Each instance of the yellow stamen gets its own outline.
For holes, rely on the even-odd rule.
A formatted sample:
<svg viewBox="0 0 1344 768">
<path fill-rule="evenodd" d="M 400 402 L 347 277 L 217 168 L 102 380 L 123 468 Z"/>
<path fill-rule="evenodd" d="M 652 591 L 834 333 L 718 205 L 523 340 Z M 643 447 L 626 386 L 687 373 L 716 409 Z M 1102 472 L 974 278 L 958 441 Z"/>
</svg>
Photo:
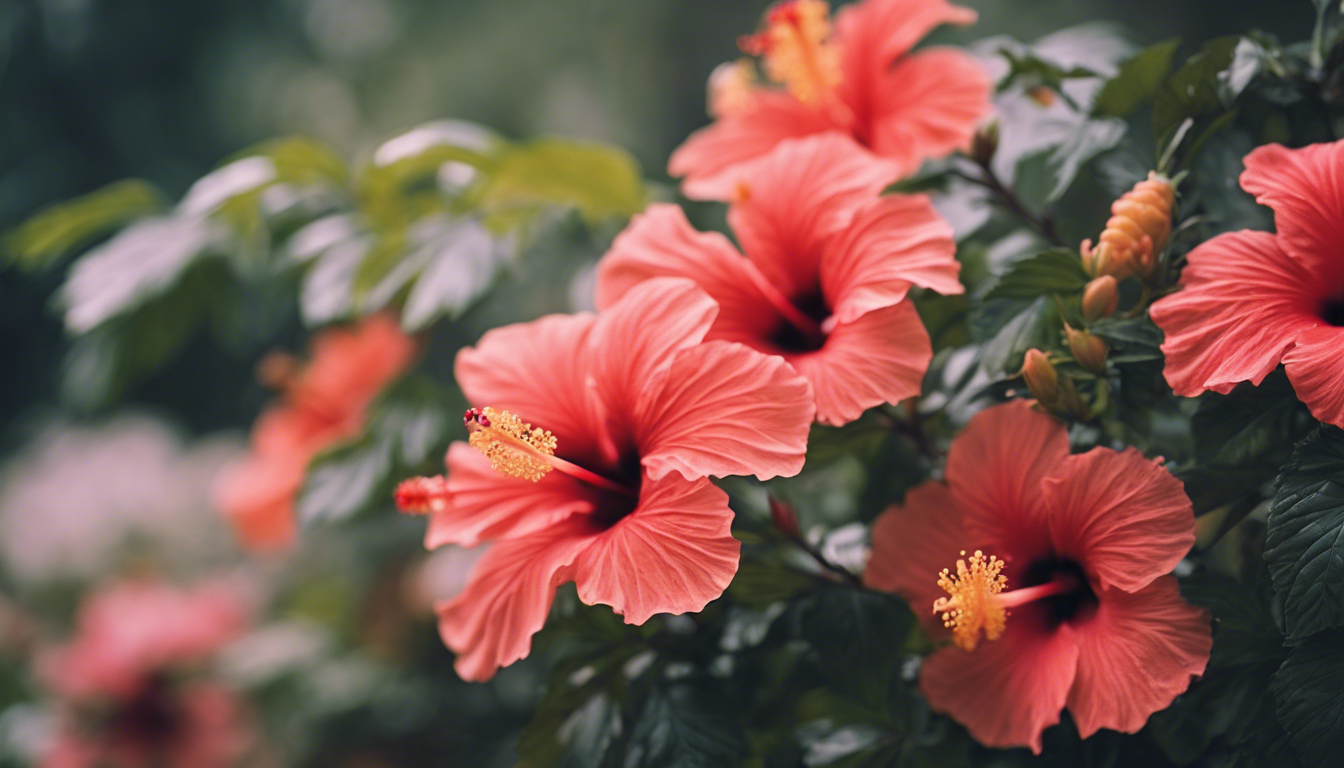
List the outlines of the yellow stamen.
<svg viewBox="0 0 1344 768">
<path fill-rule="evenodd" d="M 968 651 L 976 648 L 982 629 L 987 640 L 997 640 L 1003 633 L 1009 613 L 1005 604 L 996 597 L 1007 586 L 1007 580 L 1001 573 L 1005 563 L 996 557 L 985 555 L 978 549 L 968 559 L 957 559 L 955 574 L 944 568 L 937 581 L 938 586 L 949 593 L 950 597 L 937 599 L 933 606 L 934 613 L 941 613 L 944 625 L 952 630 L 955 644 Z M 959 553 L 964 557 L 966 552 Z"/>
<path fill-rule="evenodd" d="M 751 103 L 753 93 L 757 88 L 754 65 L 750 59 L 743 58 L 720 65 L 711 73 L 708 83 L 708 110 L 711 117 L 719 118 L 742 111 Z"/>
<path fill-rule="evenodd" d="M 796 98 L 806 103 L 817 102 L 829 97 L 841 78 L 838 53 L 831 41 L 831 29 L 828 4 L 822 0 L 784 0 L 767 13 L 765 30 L 743 39 L 741 45 L 747 53 L 761 56 L 767 73 L 771 79 L 784 85 Z"/>
<path fill-rule="evenodd" d="M 469 443 L 487 457 L 493 469 L 504 474 L 536 482 L 552 470 L 553 465 L 549 458 L 554 454 L 557 444 L 555 436 L 547 430 L 532 427 L 510 412 L 486 407 L 478 417 L 467 419 L 467 426 L 470 431 Z"/>
</svg>

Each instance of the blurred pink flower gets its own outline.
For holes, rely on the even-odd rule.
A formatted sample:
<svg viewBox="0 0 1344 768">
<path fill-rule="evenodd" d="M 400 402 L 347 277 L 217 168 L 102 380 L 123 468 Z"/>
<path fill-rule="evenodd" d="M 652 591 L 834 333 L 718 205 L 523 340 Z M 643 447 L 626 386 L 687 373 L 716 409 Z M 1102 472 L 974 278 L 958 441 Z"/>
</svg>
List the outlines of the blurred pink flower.
<svg viewBox="0 0 1344 768">
<path fill-rule="evenodd" d="M 808 384 L 781 361 L 730 342 L 702 342 L 718 311 L 714 302 L 687 279 L 645 281 L 599 315 L 557 315 L 490 331 L 456 358 L 456 376 L 470 402 L 492 407 L 467 412 L 472 444 L 454 443 L 447 456 L 447 482 L 411 481 L 413 492 L 398 494 L 403 505 L 432 513 L 426 546 L 492 544 L 478 562 L 463 593 L 438 607 L 442 637 L 458 655 L 457 670 L 465 679 L 482 680 L 528 654 L 532 635 L 544 625 L 557 585 L 574 580 L 583 603 L 609 605 L 630 624 L 642 624 L 654 614 L 697 611 L 721 594 L 736 572 L 740 545 L 730 534 L 732 515 L 726 496 L 707 477 L 750 473 L 762 478 L 796 474 L 802 467 L 813 408 Z M 520 416 L 533 420 L 537 428 L 516 421 Z"/>
<path fill-rule="evenodd" d="M 1195 543 L 1195 517 L 1180 480 L 1132 448 L 1120 453 L 1103 447 L 1071 456 L 1065 425 L 1022 400 L 980 412 L 950 446 L 945 483 L 929 481 L 909 491 L 902 505 L 893 506 L 875 522 L 865 584 L 905 595 L 936 637 L 951 634 L 956 644 L 936 650 L 921 667 L 920 687 L 933 709 L 951 715 L 988 747 L 1028 746 L 1039 754 L 1042 732 L 1068 707 L 1084 739 L 1103 727 L 1132 734 L 1142 728 L 1151 713 L 1164 708 L 1204 671 L 1212 645 L 1210 616 L 1182 599 L 1171 571 Z M 938 611 L 950 634 L 927 612 Z"/>
<path fill-rule="evenodd" d="M 81 607 L 73 640 L 38 657 L 38 676 L 61 701 L 62 729 L 43 761 L 44 768 L 146 767 L 209 768 L 230 766 L 255 739 L 235 695 L 219 685 L 192 677 L 215 653 L 246 630 L 249 612 L 240 595 L 224 582 L 207 583 L 190 590 L 179 590 L 145 577 L 117 583 L 88 598 Z"/>
<path fill-rule="evenodd" d="M 1190 251 L 1181 279 L 1181 291 L 1154 302 L 1150 316 L 1164 332 L 1165 378 L 1177 395 L 1192 397 L 1206 391 L 1226 393 L 1245 380 L 1257 385 L 1282 362 L 1298 396 L 1319 420 L 1344 428 L 1344 259 L 1339 254 L 1344 235 L 1344 140 L 1292 150 L 1279 145 L 1261 146 L 1246 156 L 1240 185 L 1274 211 L 1277 233 L 1242 231 L 1221 234 Z"/>
<path fill-rule="evenodd" d="M 819 422 L 838 426 L 856 419 L 868 408 L 918 394 L 932 354 L 930 339 L 908 293 L 916 285 L 948 294 L 962 293 L 952 230 L 924 196 L 878 196 L 887 178 L 862 150 L 844 137 L 830 134 L 787 140 L 743 177 L 727 216 L 743 252 L 720 234 L 696 232 L 676 205 L 654 205 L 631 222 L 599 264 L 596 295 L 599 309 L 613 304 L 645 280 L 665 275 L 694 279 L 720 306 L 707 338 L 735 341 L 784 359 L 811 383 Z"/>
<path fill-rule="evenodd" d="M 733 169 L 763 156 L 785 139 L 827 132 L 841 132 L 863 148 L 871 162 L 884 164 L 888 182 L 916 170 L 923 161 L 967 147 L 978 122 L 989 112 L 990 80 L 974 58 L 955 49 L 933 48 L 911 53 L 911 48 L 932 29 L 944 23 L 968 24 L 976 20 L 976 12 L 938 0 L 864 0 L 839 10 L 832 33 L 826 3 L 816 0 L 783 0 L 768 10 L 762 31 L 740 40 L 745 53 L 762 56 L 765 73 L 784 89 L 762 87 L 755 83 L 749 63 L 741 62 L 732 69 L 721 69 L 711 80 L 711 109 L 717 121 L 695 133 L 670 156 L 669 174 L 684 178 L 682 191 L 693 198 L 728 199 L 734 192 Z"/>
<path fill-rule="evenodd" d="M 311 361 L 301 369 L 284 357 L 272 357 L 263 365 L 262 376 L 283 390 L 282 400 L 261 415 L 253 428 L 251 455 L 222 473 L 216 487 L 217 501 L 244 544 L 257 550 L 289 547 L 297 533 L 292 504 L 302 484 L 307 464 L 317 452 L 360 433 L 367 407 L 383 387 L 406 368 L 415 353 L 416 343 L 388 316 L 374 314 L 353 327 L 325 330 L 313 340 Z"/>
</svg>

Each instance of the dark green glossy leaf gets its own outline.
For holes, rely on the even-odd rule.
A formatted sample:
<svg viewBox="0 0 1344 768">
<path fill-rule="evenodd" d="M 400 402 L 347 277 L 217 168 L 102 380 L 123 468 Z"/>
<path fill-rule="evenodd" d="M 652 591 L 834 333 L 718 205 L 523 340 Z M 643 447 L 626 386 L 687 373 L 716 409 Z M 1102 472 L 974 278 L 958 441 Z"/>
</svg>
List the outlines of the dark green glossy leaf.
<svg viewBox="0 0 1344 768">
<path fill-rule="evenodd" d="M 1344 628 L 1312 636 L 1292 649 L 1274 680 L 1274 692 L 1278 702 L 1278 715 L 1296 751 L 1306 765 L 1337 765 L 1344 752 Z"/>
<path fill-rule="evenodd" d="M 1227 395 L 1211 394 L 1202 399 L 1192 419 L 1191 428 L 1195 443 L 1195 458 L 1200 464 L 1232 466 L 1248 464 L 1271 453 L 1264 461 L 1266 472 L 1272 475 L 1275 467 L 1288 459 L 1287 447 L 1306 434 L 1302 427 L 1310 421 L 1309 415 L 1298 400 L 1286 376 L 1273 375 L 1266 378 L 1259 387 L 1244 386 Z"/>
<path fill-rule="evenodd" d="M 1238 36 L 1227 36 L 1211 40 L 1163 83 L 1155 98 L 1153 107 L 1154 129 L 1158 147 L 1166 147 L 1184 120 L 1191 119 L 1205 123 L 1226 111 L 1236 96 L 1227 88 L 1223 75 L 1232 64 L 1237 45 L 1242 39 Z"/>
<path fill-rule="evenodd" d="M 891 680 L 902 657 L 906 640 L 914 628 L 914 617 L 903 603 L 892 595 L 860 589 L 837 586 L 819 591 L 802 599 L 793 607 L 792 618 L 795 635 L 807 642 L 815 654 L 822 673 L 836 686 L 874 707 L 887 707 Z"/>
<path fill-rule="evenodd" d="M 1119 72 L 1106 82 L 1094 101 L 1093 113 L 1100 116 L 1127 117 L 1155 93 L 1170 70 L 1174 53 L 1181 43 L 1177 37 L 1150 46 L 1122 64 Z"/>
<path fill-rule="evenodd" d="M 1006 323 L 984 348 L 981 357 L 981 367 L 992 376 L 1007 378 L 1015 376 L 1021 368 L 1023 357 L 1028 349 L 1051 347 L 1062 329 L 1055 304 L 1046 297 L 1039 297 Z"/>
<path fill-rule="evenodd" d="M 1076 251 L 1065 248 L 1054 248 L 1017 262 L 1010 267 L 985 297 L 986 300 L 1009 298 L 1032 298 L 1052 294 L 1069 294 L 1081 290 L 1090 278 L 1083 269 L 1079 255 Z"/>
<path fill-rule="evenodd" d="M 1276 588 L 1284 596 L 1284 617 L 1288 636 L 1302 638 L 1322 630 L 1344 624 L 1344 430 L 1324 425 L 1295 448 L 1292 459 L 1282 474 L 1268 515 L 1265 554 Z"/>
<path fill-rule="evenodd" d="M 715 690 L 718 686 L 707 680 L 661 683 L 652 687 L 634 719 L 621 765 L 625 768 L 714 768 L 736 765 L 746 751 L 746 743 L 729 699 Z"/>
<path fill-rule="evenodd" d="M 1048 203 L 1056 201 L 1068 190 L 1086 163 L 1100 154 L 1117 146 L 1124 137 L 1128 129 L 1124 121 L 1117 118 L 1100 118 L 1085 121 L 1072 131 L 1066 141 L 1055 148 L 1045 159 L 1045 167 L 1054 183 L 1044 200 Z"/>
</svg>

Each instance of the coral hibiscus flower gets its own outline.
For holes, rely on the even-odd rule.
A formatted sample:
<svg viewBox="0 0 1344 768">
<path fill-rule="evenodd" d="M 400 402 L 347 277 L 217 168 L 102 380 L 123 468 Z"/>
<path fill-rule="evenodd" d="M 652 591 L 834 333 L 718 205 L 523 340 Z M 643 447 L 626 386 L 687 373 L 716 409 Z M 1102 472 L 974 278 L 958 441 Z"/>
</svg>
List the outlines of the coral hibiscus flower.
<svg viewBox="0 0 1344 768">
<path fill-rule="evenodd" d="M 944 482 L 928 482 L 908 492 L 904 505 L 890 508 L 874 524 L 872 554 L 863 580 L 871 586 L 904 594 L 921 614 L 934 606 L 956 642 L 933 653 L 923 664 L 919 685 L 933 708 L 963 723 L 978 741 L 993 747 L 1028 746 L 1039 754 L 1043 729 L 1057 722 L 1066 705 L 1084 738 L 1103 728 L 1133 733 L 1188 687 L 1192 675 L 1202 675 L 1211 649 L 1211 625 L 1207 614 L 1183 601 L 1170 571 L 1196 541 L 1192 508 L 1179 480 L 1132 448 L 1120 453 L 1102 447 L 1071 456 L 1065 426 L 1021 401 L 979 413 L 951 445 Z"/>
<path fill-rule="evenodd" d="M 1205 391 L 1227 393 L 1240 381 L 1259 384 L 1281 361 L 1299 397 L 1319 420 L 1344 427 L 1344 270 L 1339 244 L 1344 241 L 1344 141 L 1291 150 L 1275 144 L 1258 148 L 1246 156 L 1241 186 L 1274 211 L 1277 234 L 1243 231 L 1222 234 L 1193 249 L 1182 274 L 1180 292 L 1155 302 L 1150 316 L 1164 330 L 1165 378 L 1178 395 L 1193 397 Z"/>
<path fill-rule="evenodd" d="M 738 199 L 730 206 L 729 221 L 746 255 L 745 259 L 722 234 L 696 232 L 675 205 L 655 205 L 636 218 L 616 240 L 597 270 L 597 305 L 610 306 L 643 280 L 661 276 L 691 277 L 720 304 L 720 312 L 708 338 L 735 341 L 784 358 L 813 385 L 819 421 L 836 426 L 854 420 L 868 408 L 918 394 L 932 354 L 929 337 L 907 293 L 916 285 L 948 294 L 961 292 L 952 229 L 922 196 L 877 196 L 885 177 L 851 141 L 832 134 L 787 141 L 739 182 Z"/>
<path fill-rule="evenodd" d="M 251 453 L 244 461 L 226 469 L 216 486 L 216 500 L 246 546 L 258 549 L 282 548 L 291 544 L 297 531 L 292 508 L 308 463 L 320 450 L 359 434 L 368 405 L 383 387 L 409 365 L 416 344 L 402 332 L 395 320 L 380 314 L 365 319 L 357 327 L 326 330 L 314 338 L 311 361 L 301 369 L 286 357 L 272 357 L 263 368 L 263 376 L 284 391 L 282 400 L 262 414 L 253 429 Z"/>
<path fill-rule="evenodd" d="M 892 179 L 916 170 L 925 159 L 942 156 L 968 145 L 977 124 L 989 109 L 990 81 L 974 58 L 953 49 L 935 48 L 913 53 L 909 50 L 934 27 L 945 23 L 970 24 L 977 13 L 939 0 L 865 0 L 840 10 L 832 33 L 826 2 L 819 0 L 785 0 L 768 10 L 763 31 L 740 41 L 746 53 L 762 56 L 765 73 L 784 89 L 760 87 L 754 81 L 748 61 L 724 66 L 711 80 L 711 110 L 717 122 L 693 134 L 670 158 L 669 174 L 684 178 L 683 191 L 693 198 L 727 199 L 734 192 L 730 169 L 765 155 L 783 140 L 836 130 L 852 138 L 873 161 L 882 158 Z"/>
<path fill-rule="evenodd" d="M 456 361 L 456 377 L 468 399 L 482 407 L 467 412 L 470 444 L 457 443 L 448 451 L 448 477 L 411 479 L 398 490 L 399 506 L 432 512 L 426 545 L 493 543 L 476 566 L 464 592 L 438 607 L 442 637 L 458 655 L 456 666 L 463 679 L 480 680 L 528 654 L 532 635 L 543 626 L 557 586 L 573 580 L 583 603 L 609 605 L 630 624 L 642 624 L 654 614 L 697 611 L 722 593 L 736 571 L 740 545 L 730 534 L 731 514 L 726 495 L 706 477 L 753 474 L 760 478 L 796 474 L 802 467 L 813 409 L 809 385 L 784 362 L 730 342 L 702 342 L 718 311 L 716 304 L 689 280 L 648 280 L 601 314 L 556 315 L 487 332 L 476 347 L 461 351 Z"/>
<path fill-rule="evenodd" d="M 222 768 L 232 764 L 255 739 L 234 693 L 211 681 L 186 677 L 245 629 L 247 612 L 239 596 L 224 584 L 212 583 L 190 590 L 177 590 L 150 579 L 118 583 L 90 597 L 80 609 L 76 637 L 67 645 L 43 654 L 38 665 L 39 676 L 61 700 L 62 727 L 41 765 L 47 768 L 139 767 L 159 764 L 173 768 Z"/>
</svg>

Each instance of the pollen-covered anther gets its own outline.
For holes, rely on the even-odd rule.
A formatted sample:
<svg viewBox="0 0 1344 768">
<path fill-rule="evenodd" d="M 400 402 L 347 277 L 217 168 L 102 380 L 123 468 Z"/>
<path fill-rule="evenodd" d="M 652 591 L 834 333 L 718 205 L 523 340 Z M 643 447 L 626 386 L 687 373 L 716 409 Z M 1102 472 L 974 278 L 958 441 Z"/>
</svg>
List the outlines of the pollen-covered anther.
<svg viewBox="0 0 1344 768">
<path fill-rule="evenodd" d="M 805 103 L 818 102 L 830 96 L 840 81 L 841 73 L 838 52 L 831 40 L 831 27 L 828 4 L 822 0 L 784 0 L 767 11 L 765 29 L 755 34 L 741 38 L 738 43 L 744 52 L 762 58 L 765 70 L 770 79 L 785 86 L 796 98 Z"/>
<path fill-rule="evenodd" d="M 1009 613 L 1005 605 L 995 597 L 1007 586 L 1007 580 L 1001 573 L 1005 563 L 996 557 L 977 550 L 967 560 L 965 550 L 960 553 L 963 557 L 956 560 L 956 574 L 945 568 L 940 574 L 936 584 L 950 595 L 935 601 L 933 609 L 936 614 L 941 613 L 944 625 L 953 631 L 954 642 L 962 649 L 973 650 L 979 642 L 981 631 L 988 640 L 997 640 L 1004 631 Z"/>
<path fill-rule="evenodd" d="M 442 476 L 422 476 L 410 478 L 401 482 L 394 491 L 394 500 L 400 512 L 411 514 L 427 514 L 445 509 L 448 495 L 446 478 Z"/>
<path fill-rule="evenodd" d="M 470 432 L 469 443 L 488 458 L 493 469 L 504 474 L 537 482 L 554 468 L 549 459 L 555 452 L 557 441 L 552 432 L 539 428 L 534 428 L 510 412 L 487 407 L 474 414 L 472 409 L 464 420 Z"/>
</svg>

